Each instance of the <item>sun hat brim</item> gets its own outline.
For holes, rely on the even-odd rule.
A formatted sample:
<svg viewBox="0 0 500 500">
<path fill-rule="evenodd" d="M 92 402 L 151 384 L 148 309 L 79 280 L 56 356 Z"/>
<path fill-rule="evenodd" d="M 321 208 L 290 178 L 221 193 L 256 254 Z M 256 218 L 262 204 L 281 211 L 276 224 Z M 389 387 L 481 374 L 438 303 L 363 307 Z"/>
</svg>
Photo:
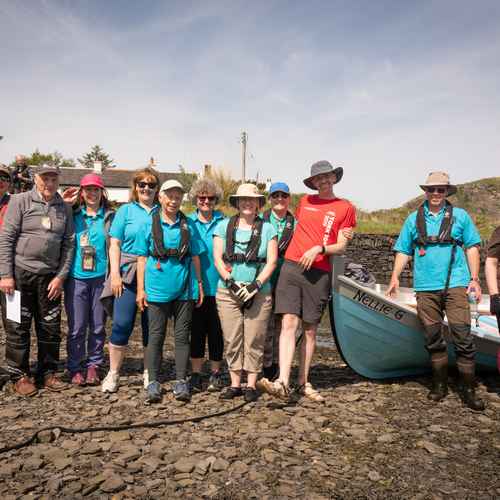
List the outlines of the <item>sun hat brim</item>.
<svg viewBox="0 0 500 500">
<path fill-rule="evenodd" d="M 259 208 L 262 208 L 265 204 L 266 200 L 264 195 L 258 194 L 260 195 L 230 195 L 229 198 L 229 202 L 232 207 L 236 209 L 238 209 L 238 199 L 241 198 L 254 198 L 258 200 L 259 202 Z"/>
<path fill-rule="evenodd" d="M 333 172 L 336 176 L 336 180 L 334 184 L 335 184 L 339 183 L 343 176 L 343 167 L 336 167 L 330 172 Z M 323 174 L 318 174 L 309 177 L 303 180 L 304 184 L 310 189 L 313 190 L 317 190 L 315 186 L 313 185 L 312 181 L 317 175 L 321 175 Z M 327 173 L 329 172 L 324 172 Z"/>
</svg>

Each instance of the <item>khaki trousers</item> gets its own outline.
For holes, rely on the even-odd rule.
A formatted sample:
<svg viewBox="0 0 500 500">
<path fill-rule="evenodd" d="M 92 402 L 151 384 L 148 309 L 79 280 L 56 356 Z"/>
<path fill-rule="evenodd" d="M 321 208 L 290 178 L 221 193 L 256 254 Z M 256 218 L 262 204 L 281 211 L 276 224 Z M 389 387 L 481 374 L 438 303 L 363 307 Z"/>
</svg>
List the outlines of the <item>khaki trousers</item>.
<svg viewBox="0 0 500 500">
<path fill-rule="evenodd" d="M 259 373 L 262 368 L 263 355 L 267 326 L 272 310 L 272 295 L 260 292 L 255 296 L 251 307 L 247 309 L 242 309 L 241 304 L 231 291 L 223 288 L 219 288 L 216 295 L 217 308 L 221 322 L 226 350 L 226 357 L 229 369 L 233 371 L 243 370 L 253 373 Z"/>
</svg>

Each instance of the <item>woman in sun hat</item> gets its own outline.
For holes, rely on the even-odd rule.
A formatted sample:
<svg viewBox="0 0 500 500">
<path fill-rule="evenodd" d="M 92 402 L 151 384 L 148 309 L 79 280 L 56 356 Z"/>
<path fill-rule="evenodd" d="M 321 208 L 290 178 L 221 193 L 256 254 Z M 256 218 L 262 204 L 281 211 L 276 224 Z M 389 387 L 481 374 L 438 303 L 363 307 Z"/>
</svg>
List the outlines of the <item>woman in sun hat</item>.
<svg viewBox="0 0 500 500">
<path fill-rule="evenodd" d="M 67 367 L 70 374 L 72 384 L 79 385 L 87 384 L 96 385 L 100 380 L 100 369 L 104 362 L 105 322 L 105 312 L 100 299 L 103 289 L 108 263 L 108 233 L 115 213 L 109 206 L 107 195 L 102 177 L 93 172 L 82 177 L 73 208 L 73 217 L 75 228 L 75 253 L 71 269 L 65 284 L 65 306 L 68 322 L 67 347 Z"/>
<path fill-rule="evenodd" d="M 231 195 L 229 199 L 231 205 L 238 210 L 238 214 L 218 224 L 214 236 L 214 261 L 220 276 L 216 298 L 217 306 L 222 326 L 226 348 L 226 356 L 232 384 L 221 395 L 221 399 L 230 399 L 243 395 L 241 387 L 241 377 L 244 370 L 247 374 L 247 388 L 245 394 L 246 401 L 255 401 L 258 395 L 256 388 L 257 377 L 262 368 L 264 345 L 268 320 L 272 311 L 271 287 L 269 281 L 277 263 L 277 234 L 272 225 L 261 218 L 258 213 L 265 203 L 265 199 L 254 184 L 245 183 L 239 186 L 235 195 Z"/>
</svg>

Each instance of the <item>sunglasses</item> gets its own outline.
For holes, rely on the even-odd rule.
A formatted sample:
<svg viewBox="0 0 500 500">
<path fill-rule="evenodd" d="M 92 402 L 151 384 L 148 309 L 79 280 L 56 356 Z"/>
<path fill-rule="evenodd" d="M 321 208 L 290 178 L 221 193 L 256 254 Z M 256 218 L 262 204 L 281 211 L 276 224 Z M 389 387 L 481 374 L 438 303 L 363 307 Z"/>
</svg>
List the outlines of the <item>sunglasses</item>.
<svg viewBox="0 0 500 500">
<path fill-rule="evenodd" d="M 447 190 L 447 188 L 441 187 L 430 187 L 426 189 L 426 192 L 431 193 L 435 193 L 444 194 Z"/>
<path fill-rule="evenodd" d="M 271 198 L 276 199 L 281 198 L 285 199 L 289 198 L 289 194 L 288 193 L 280 192 L 276 192 L 271 194 Z"/>
<path fill-rule="evenodd" d="M 205 201 L 213 202 L 214 201 L 217 199 L 216 196 L 197 196 L 198 200 L 202 202 Z"/>
<path fill-rule="evenodd" d="M 10 183 L 10 178 L 6 176 L 0 176 L 0 181 L 8 183 Z"/>
<path fill-rule="evenodd" d="M 149 182 L 139 181 L 141 182 L 137 182 L 137 186 L 142 189 L 148 187 L 152 190 L 157 188 L 157 183 L 153 182 Z"/>
</svg>

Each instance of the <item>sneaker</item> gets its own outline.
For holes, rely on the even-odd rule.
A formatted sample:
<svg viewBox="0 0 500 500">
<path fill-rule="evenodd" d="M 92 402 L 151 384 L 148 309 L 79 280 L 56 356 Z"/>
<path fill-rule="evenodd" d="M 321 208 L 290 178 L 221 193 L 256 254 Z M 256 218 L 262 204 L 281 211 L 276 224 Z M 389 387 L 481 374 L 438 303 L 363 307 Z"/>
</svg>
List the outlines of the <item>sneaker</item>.
<svg viewBox="0 0 500 500">
<path fill-rule="evenodd" d="M 86 383 L 88 385 L 95 386 L 99 384 L 100 383 L 100 379 L 98 367 L 94 365 L 90 365 L 87 370 Z"/>
<path fill-rule="evenodd" d="M 272 382 L 267 379 L 264 377 L 258 380 L 256 385 L 258 389 L 262 392 L 268 393 L 272 396 L 277 397 L 283 400 L 288 401 L 290 396 L 290 392 L 288 387 L 287 387 L 279 380 Z"/>
<path fill-rule="evenodd" d="M 161 393 L 161 386 L 159 382 L 155 381 L 154 381 L 150 383 L 149 383 L 146 389 L 147 391 L 147 402 L 150 403 L 155 403 L 160 402 L 162 398 Z"/>
<path fill-rule="evenodd" d="M 202 392 L 203 389 L 202 384 L 202 378 L 200 373 L 196 372 L 195 372 L 191 374 L 190 381 L 190 385 L 192 393 L 197 392 Z"/>
<path fill-rule="evenodd" d="M 150 384 L 149 383 L 149 377 L 148 370 L 146 369 L 144 369 L 143 374 L 143 385 L 144 389 L 147 389 Z"/>
<path fill-rule="evenodd" d="M 104 379 L 101 386 L 101 391 L 105 393 L 113 393 L 117 391 L 118 390 L 119 382 L 120 375 L 116 372 L 109 371 L 105 378 Z"/>
<path fill-rule="evenodd" d="M 71 384 L 74 385 L 81 386 L 85 385 L 85 378 L 84 378 L 82 373 L 81 372 L 77 372 L 71 376 Z"/>
<path fill-rule="evenodd" d="M 243 394 L 241 387 L 235 387 L 229 386 L 231 387 L 228 387 L 220 394 L 219 399 L 223 400 L 227 400 L 234 399 L 234 398 L 242 396 Z"/>
<path fill-rule="evenodd" d="M 210 392 L 218 392 L 222 390 L 224 386 L 224 384 L 221 373 L 218 371 L 216 372 L 212 372 L 212 373 L 209 379 L 209 384 L 207 390 Z"/>
<path fill-rule="evenodd" d="M 54 392 L 59 392 L 64 390 L 68 388 L 68 385 L 64 382 L 54 373 L 49 373 L 44 376 L 43 383 L 44 388 Z M 82 378 L 83 380 L 83 375 Z"/>
<path fill-rule="evenodd" d="M 320 403 L 325 401 L 325 399 L 317 390 L 313 388 L 313 386 L 309 382 L 299 387 L 298 393 L 315 402 Z"/>
<path fill-rule="evenodd" d="M 24 376 L 17 380 L 14 385 L 14 389 L 16 393 L 22 396 L 32 396 L 36 395 L 38 391 L 33 379 L 27 376 Z"/>
<path fill-rule="evenodd" d="M 259 395 L 258 391 L 255 388 L 247 387 L 245 391 L 244 398 L 247 403 L 255 402 L 258 399 Z"/>
<path fill-rule="evenodd" d="M 173 388 L 173 393 L 176 400 L 188 402 L 191 398 L 188 382 L 184 379 L 182 379 L 175 382 Z"/>
</svg>

